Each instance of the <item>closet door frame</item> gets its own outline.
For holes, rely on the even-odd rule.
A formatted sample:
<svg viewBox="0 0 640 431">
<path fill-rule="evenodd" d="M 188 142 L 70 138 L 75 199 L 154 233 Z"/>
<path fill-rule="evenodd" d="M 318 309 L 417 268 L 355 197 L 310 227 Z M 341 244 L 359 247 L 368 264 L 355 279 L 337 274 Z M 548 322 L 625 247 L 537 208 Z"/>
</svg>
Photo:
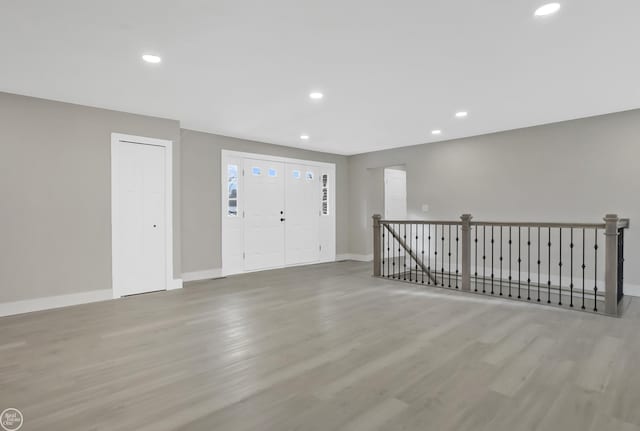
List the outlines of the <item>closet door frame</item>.
<svg viewBox="0 0 640 431">
<path fill-rule="evenodd" d="M 170 290 L 182 287 L 182 280 L 173 278 L 173 152 L 173 141 L 118 133 L 111 133 L 111 207 L 112 253 L 112 290 L 114 299 L 121 297 L 123 293 L 121 278 L 121 269 L 118 263 L 120 259 L 116 254 L 123 234 L 118 218 L 120 201 L 118 190 L 120 155 L 118 150 L 121 143 L 151 145 L 165 148 L 165 188 L 164 192 L 165 200 L 164 210 L 165 214 L 165 239 L 164 243 L 165 253 L 165 277 L 164 290 Z"/>
</svg>

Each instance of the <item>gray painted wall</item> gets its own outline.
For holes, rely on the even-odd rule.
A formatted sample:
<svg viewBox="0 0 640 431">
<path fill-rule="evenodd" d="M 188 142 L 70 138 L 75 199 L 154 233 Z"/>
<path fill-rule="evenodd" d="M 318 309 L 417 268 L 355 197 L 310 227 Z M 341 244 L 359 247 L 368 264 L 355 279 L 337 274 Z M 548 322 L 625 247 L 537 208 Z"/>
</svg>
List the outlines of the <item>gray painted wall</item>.
<svg viewBox="0 0 640 431">
<path fill-rule="evenodd" d="M 116 132 L 172 140 L 174 145 L 174 274 L 180 276 L 180 151 L 179 147 L 180 129 L 177 121 L 142 116 L 9 94 L 0 93 L 0 303 L 111 288 L 111 152 L 111 133 Z"/>
<path fill-rule="evenodd" d="M 348 187 L 349 181 L 347 157 L 232 138 L 183 129 L 181 133 L 182 163 L 182 233 L 183 237 L 182 262 L 183 273 L 221 268 L 221 184 L 221 153 L 222 149 L 325 162 L 336 163 L 336 208 L 337 253 L 348 253 Z"/>
<path fill-rule="evenodd" d="M 15 95 L 0 92 L 0 303 L 111 288 L 110 171 L 110 133 L 115 132 L 174 140 L 174 274 L 220 268 L 220 149 L 225 149 L 337 163 L 337 253 L 371 254 L 371 214 L 383 211 L 382 167 L 405 165 L 407 172 L 409 216 L 413 218 L 456 219 L 463 213 L 471 212 L 476 220 L 597 221 L 609 211 L 632 219 L 632 227 L 626 236 L 626 282 L 639 286 L 640 231 L 633 229 L 640 216 L 638 161 L 640 157 L 640 110 L 626 112 L 439 143 L 409 147 L 347 157 L 248 141 L 181 129 L 177 121 L 124 113 Z M 422 203 L 431 206 L 427 215 L 420 211 Z"/>
<path fill-rule="evenodd" d="M 625 112 L 475 137 L 369 153 L 349 157 L 350 190 L 349 228 L 351 253 L 362 254 L 372 253 L 371 214 L 383 212 L 383 192 L 379 168 L 401 164 L 406 166 L 408 210 L 409 218 L 458 220 L 462 213 L 471 213 L 476 220 L 600 222 L 606 213 L 615 213 L 631 219 L 631 229 L 625 234 L 625 281 L 640 286 L 640 231 L 634 225 L 640 222 L 640 201 L 637 197 L 640 186 L 640 110 Z M 422 203 L 431 206 L 428 213 L 421 212 Z"/>
</svg>

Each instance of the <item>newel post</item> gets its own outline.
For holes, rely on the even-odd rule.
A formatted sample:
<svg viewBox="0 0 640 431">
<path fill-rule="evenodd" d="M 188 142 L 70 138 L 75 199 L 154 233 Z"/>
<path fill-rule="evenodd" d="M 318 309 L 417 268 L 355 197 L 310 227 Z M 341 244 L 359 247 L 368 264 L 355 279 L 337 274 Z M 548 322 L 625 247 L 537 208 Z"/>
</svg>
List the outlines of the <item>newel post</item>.
<svg viewBox="0 0 640 431">
<path fill-rule="evenodd" d="M 470 291 L 471 281 L 471 224 L 472 214 L 464 214 L 461 216 L 462 224 L 461 233 L 462 237 L 461 248 L 461 264 L 462 270 L 461 289 L 463 290 Z"/>
<path fill-rule="evenodd" d="M 613 214 L 607 214 L 604 219 L 605 223 L 605 313 L 612 315 L 618 315 L 618 299 L 617 295 L 618 283 L 618 278 L 617 274 L 618 268 L 618 223 L 619 219 L 617 215 Z"/>
<path fill-rule="evenodd" d="M 376 213 L 373 217 L 373 275 L 376 276 L 381 276 L 381 226 L 380 221 L 382 216 Z"/>
</svg>

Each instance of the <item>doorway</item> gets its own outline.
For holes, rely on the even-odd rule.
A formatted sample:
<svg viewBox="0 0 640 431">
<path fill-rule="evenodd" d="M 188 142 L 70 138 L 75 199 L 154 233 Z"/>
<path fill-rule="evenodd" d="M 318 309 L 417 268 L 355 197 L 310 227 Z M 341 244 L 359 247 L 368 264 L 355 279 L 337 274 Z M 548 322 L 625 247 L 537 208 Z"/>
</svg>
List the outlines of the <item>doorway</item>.
<svg viewBox="0 0 640 431">
<path fill-rule="evenodd" d="M 112 138 L 112 276 L 113 295 L 115 298 L 130 295 L 168 289 L 173 278 L 172 257 L 172 222 L 171 141 L 118 134 L 113 133 Z"/>
<path fill-rule="evenodd" d="M 384 218 L 387 220 L 405 220 L 407 216 L 407 200 L 406 177 L 406 171 L 395 168 L 384 168 Z"/>
</svg>

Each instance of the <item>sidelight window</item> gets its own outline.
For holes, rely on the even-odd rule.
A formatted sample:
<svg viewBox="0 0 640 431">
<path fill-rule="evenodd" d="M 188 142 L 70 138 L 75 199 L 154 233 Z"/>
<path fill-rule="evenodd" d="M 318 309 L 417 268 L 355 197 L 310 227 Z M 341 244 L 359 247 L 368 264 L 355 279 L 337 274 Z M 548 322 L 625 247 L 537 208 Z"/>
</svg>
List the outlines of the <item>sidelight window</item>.
<svg viewBox="0 0 640 431">
<path fill-rule="evenodd" d="M 238 166 L 233 164 L 229 164 L 227 171 L 228 176 L 227 180 L 228 184 L 228 216 L 234 217 L 238 215 Z"/>
<path fill-rule="evenodd" d="M 321 175 L 321 209 L 322 215 L 329 215 L 328 200 L 328 174 L 325 173 Z"/>
</svg>

